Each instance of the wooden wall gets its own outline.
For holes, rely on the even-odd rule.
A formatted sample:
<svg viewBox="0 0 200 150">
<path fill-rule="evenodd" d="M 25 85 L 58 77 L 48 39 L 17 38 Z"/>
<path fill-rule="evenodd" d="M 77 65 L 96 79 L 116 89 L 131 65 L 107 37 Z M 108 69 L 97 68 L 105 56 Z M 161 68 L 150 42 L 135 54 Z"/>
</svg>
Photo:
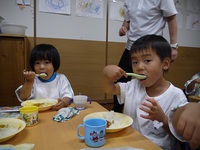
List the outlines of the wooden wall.
<svg viewBox="0 0 200 150">
<path fill-rule="evenodd" d="M 54 45 L 58 50 L 60 54 L 61 58 L 61 64 L 60 68 L 58 72 L 62 73 L 66 75 L 70 81 L 74 90 L 75 94 L 80 94 L 78 93 L 84 94 L 90 96 L 94 100 L 103 103 L 112 102 L 112 95 L 106 96 L 102 89 L 102 71 L 104 66 L 108 64 L 115 64 L 117 65 L 124 50 L 125 43 L 111 42 L 105 43 L 107 42 L 93 41 L 75 40 L 61 39 L 41 38 L 37 38 L 37 44 L 42 43 L 49 43 Z M 177 50 L 179 51 L 179 55 L 177 60 L 171 64 L 169 71 L 166 75 L 166 79 L 170 81 L 176 86 L 182 89 L 185 82 L 189 79 L 196 73 L 200 71 L 200 59 L 199 61 L 200 53 L 200 48 L 185 47 L 181 47 Z M 33 39 L 29 38 L 30 46 L 32 49 L 33 45 Z"/>
</svg>

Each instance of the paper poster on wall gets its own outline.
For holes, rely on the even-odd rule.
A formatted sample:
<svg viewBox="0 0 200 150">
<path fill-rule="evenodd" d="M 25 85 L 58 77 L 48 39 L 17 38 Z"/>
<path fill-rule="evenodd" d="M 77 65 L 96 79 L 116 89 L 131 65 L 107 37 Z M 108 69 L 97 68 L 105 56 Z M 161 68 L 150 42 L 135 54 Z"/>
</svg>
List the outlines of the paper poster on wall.
<svg viewBox="0 0 200 150">
<path fill-rule="evenodd" d="M 76 16 L 81 16 L 85 17 L 98 18 L 103 19 L 103 12 L 104 0 L 76 0 Z"/>
<path fill-rule="evenodd" d="M 186 28 L 192 30 L 200 30 L 200 15 L 189 14 L 188 16 L 187 14 Z"/>
<path fill-rule="evenodd" d="M 124 7 L 123 9 L 124 5 L 124 2 L 120 1 L 114 1 L 116 2 L 111 1 L 110 4 L 110 8 L 109 12 L 110 16 L 110 19 L 114 20 L 123 21 L 124 19 Z"/>
<path fill-rule="evenodd" d="M 39 0 L 39 11 L 43 12 L 52 13 L 63 14 L 70 15 L 70 0 Z"/>
<path fill-rule="evenodd" d="M 200 0 L 187 0 L 187 9 L 192 11 L 196 11 L 200 12 Z"/>
</svg>

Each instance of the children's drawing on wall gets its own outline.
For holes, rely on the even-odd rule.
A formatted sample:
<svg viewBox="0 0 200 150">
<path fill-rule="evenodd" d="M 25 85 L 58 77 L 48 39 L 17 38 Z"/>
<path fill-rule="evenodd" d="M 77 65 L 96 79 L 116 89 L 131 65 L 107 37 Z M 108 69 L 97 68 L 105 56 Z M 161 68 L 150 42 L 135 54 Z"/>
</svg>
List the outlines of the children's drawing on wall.
<svg viewBox="0 0 200 150">
<path fill-rule="evenodd" d="M 81 16 L 95 18 L 101 18 L 102 20 L 103 16 L 103 10 L 104 6 L 103 8 L 104 4 L 103 6 L 103 0 L 76 0 L 76 14 L 77 16 Z"/>
<path fill-rule="evenodd" d="M 192 11 L 196 11 L 200 12 L 200 0 L 187 0 L 187 9 Z"/>
<path fill-rule="evenodd" d="M 52 13 L 65 14 L 70 15 L 70 0 L 39 0 L 39 11 L 44 12 Z"/>
<path fill-rule="evenodd" d="M 188 16 L 187 14 L 187 19 L 186 23 L 187 21 L 186 27 L 187 29 L 194 30 L 200 30 L 200 15 L 196 15 L 190 14 Z"/>
<path fill-rule="evenodd" d="M 110 19 L 114 20 L 123 21 L 124 19 L 124 8 L 123 10 L 124 6 L 123 7 L 124 3 L 125 2 L 119 1 L 111 1 L 110 4 L 110 10 L 109 11 L 110 15 Z"/>
<path fill-rule="evenodd" d="M 176 6 L 176 7 L 183 8 L 183 0 L 174 0 L 174 2 Z"/>
</svg>

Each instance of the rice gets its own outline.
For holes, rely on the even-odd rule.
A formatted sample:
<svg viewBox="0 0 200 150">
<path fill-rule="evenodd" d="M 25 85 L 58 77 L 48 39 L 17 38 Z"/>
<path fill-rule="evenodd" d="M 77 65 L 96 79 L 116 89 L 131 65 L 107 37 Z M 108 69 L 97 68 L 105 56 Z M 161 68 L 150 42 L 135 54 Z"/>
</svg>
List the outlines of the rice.
<svg viewBox="0 0 200 150">
<path fill-rule="evenodd" d="M 18 131 L 18 129 L 10 126 L 7 124 L 8 125 L 2 124 L 0 126 L 0 131 L 1 135 L 0 133 L 0 139 L 4 138 L 5 137 L 9 136 Z"/>
<path fill-rule="evenodd" d="M 114 111 L 111 110 L 109 113 L 103 114 L 104 119 L 107 121 L 107 128 L 118 128 L 122 127 L 123 118 L 119 117 L 116 116 Z"/>
</svg>

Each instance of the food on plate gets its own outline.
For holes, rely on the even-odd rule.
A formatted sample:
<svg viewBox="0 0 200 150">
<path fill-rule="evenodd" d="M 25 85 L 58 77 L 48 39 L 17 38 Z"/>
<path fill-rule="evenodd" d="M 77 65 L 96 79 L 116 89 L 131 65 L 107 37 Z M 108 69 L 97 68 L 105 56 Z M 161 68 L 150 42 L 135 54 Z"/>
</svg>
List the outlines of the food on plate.
<svg viewBox="0 0 200 150">
<path fill-rule="evenodd" d="M 19 119 L 13 118 L 1 118 L 0 121 L 0 143 L 1 143 L 8 140 L 20 132 L 25 128 L 26 124 L 25 122 Z"/>
<path fill-rule="evenodd" d="M 59 101 L 56 99 L 30 99 L 32 100 L 27 100 L 21 103 L 21 106 L 37 106 L 39 109 L 39 111 L 45 111 L 51 109 L 51 107 L 57 103 Z"/>
<path fill-rule="evenodd" d="M 25 105 L 28 106 L 36 106 L 40 108 L 45 107 L 51 106 L 55 103 L 49 102 L 37 102 L 31 101 L 27 101 Z"/>
<path fill-rule="evenodd" d="M 12 150 L 10 149 L 15 150 L 32 150 L 34 148 L 35 144 L 31 144 L 25 143 L 24 144 L 14 145 L 8 144 L 0 145 L 0 149 L 1 149 L 4 150 L 2 149 L 8 150 Z"/>
<path fill-rule="evenodd" d="M 0 139 L 1 139 L 9 135 L 13 135 L 11 134 L 14 133 L 18 131 L 18 128 L 11 126 L 13 125 L 5 124 L 0 124 L 0 131 L 1 135 L 0 133 Z"/>
<path fill-rule="evenodd" d="M 107 121 L 107 128 L 115 128 L 118 127 L 116 128 L 122 127 L 123 119 L 122 117 L 117 117 L 115 114 L 115 112 L 111 110 L 111 111 L 105 114 L 103 114 L 104 119 Z"/>
</svg>

